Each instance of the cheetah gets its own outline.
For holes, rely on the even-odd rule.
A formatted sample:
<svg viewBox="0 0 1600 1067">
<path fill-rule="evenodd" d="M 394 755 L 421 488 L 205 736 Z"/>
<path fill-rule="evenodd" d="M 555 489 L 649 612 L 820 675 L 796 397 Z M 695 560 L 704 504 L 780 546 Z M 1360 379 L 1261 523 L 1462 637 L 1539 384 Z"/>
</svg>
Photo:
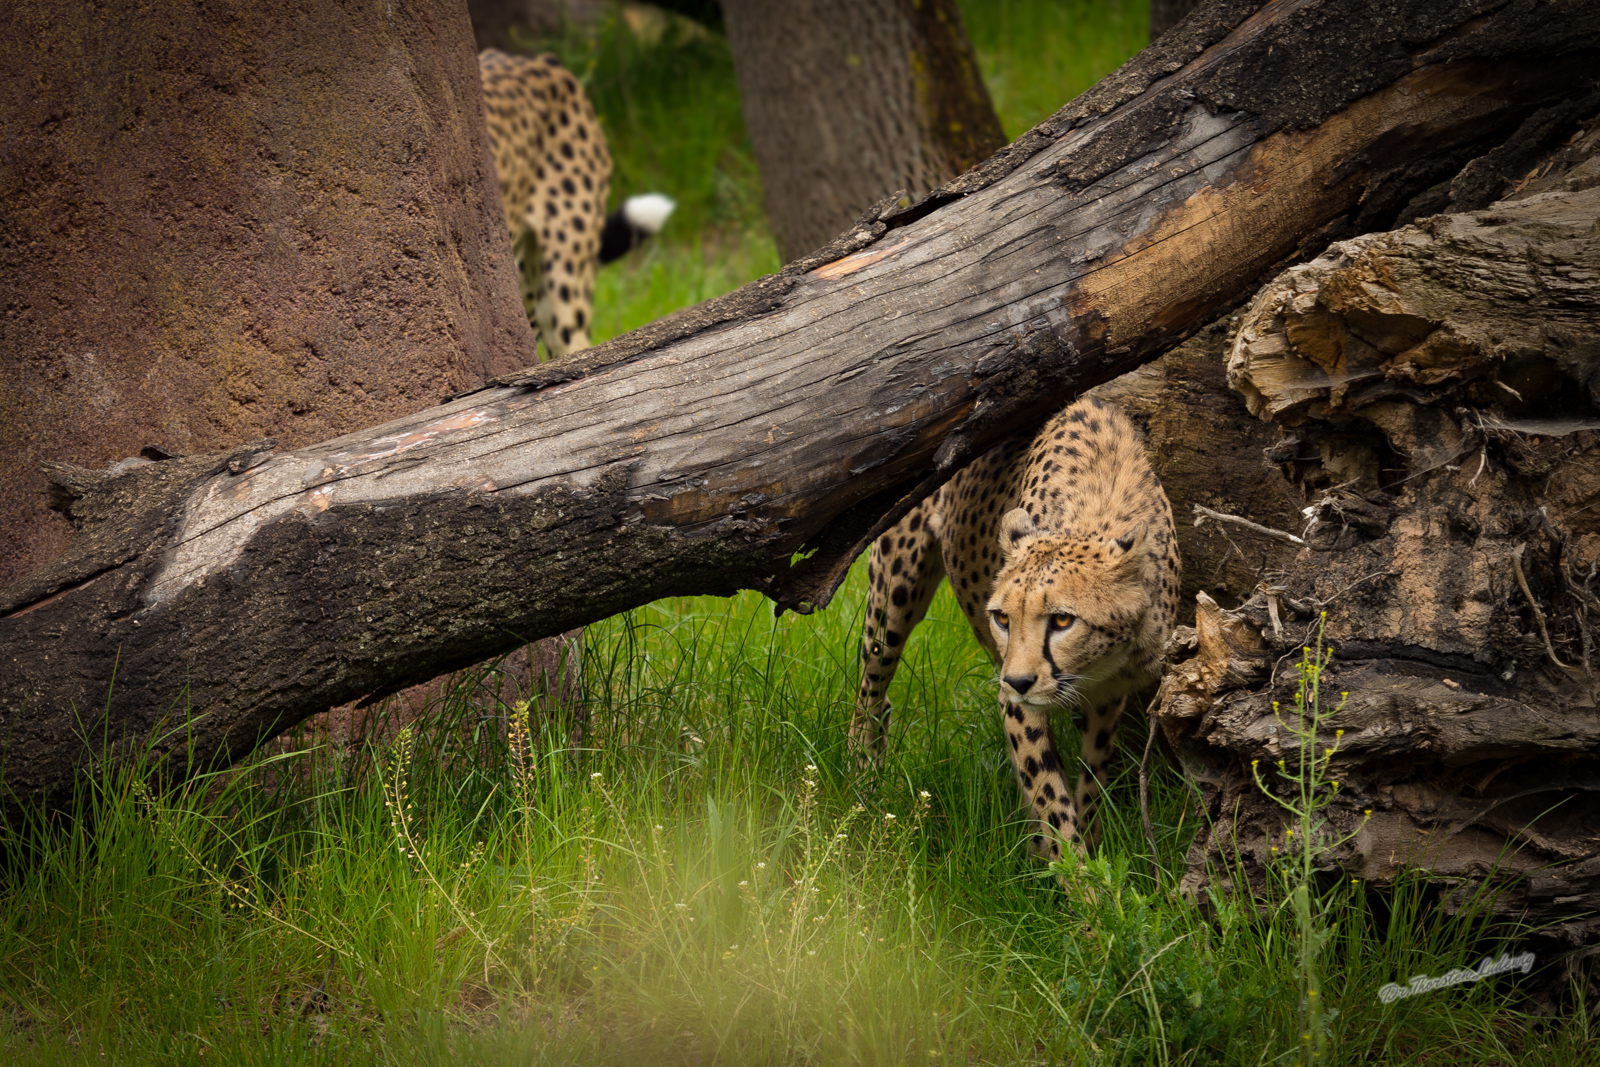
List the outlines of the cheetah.
<svg viewBox="0 0 1600 1067">
<path fill-rule="evenodd" d="M 1000 709 L 1015 771 L 1032 822 L 1031 851 L 1043 860 L 1060 859 L 1062 843 L 1080 849 L 1095 841 L 1094 810 L 1105 781 L 1115 727 L 1129 696 L 1153 684 L 1159 676 L 1162 652 L 1176 615 L 1180 566 L 1169 502 L 1145 455 L 1141 435 L 1118 408 L 1086 397 L 1057 414 L 1034 439 L 1013 438 L 980 457 L 878 539 L 871 551 L 861 687 L 851 732 L 854 744 L 868 761 L 884 748 L 890 713 L 886 694 L 911 631 L 923 618 L 945 574 L 976 638 L 998 666 Z M 1083 713 L 1082 768 L 1069 797 L 1065 764 L 1052 738 L 1049 716 L 1058 707 Z"/>
<path fill-rule="evenodd" d="M 525 307 L 552 359 L 589 346 L 596 267 L 622 255 L 662 227 L 675 206 L 669 198 L 653 193 L 629 198 L 616 212 L 606 216 L 612 165 L 608 145 L 591 104 L 578 81 L 553 55 L 513 56 L 490 48 L 478 56 L 490 142 Z"/>
</svg>

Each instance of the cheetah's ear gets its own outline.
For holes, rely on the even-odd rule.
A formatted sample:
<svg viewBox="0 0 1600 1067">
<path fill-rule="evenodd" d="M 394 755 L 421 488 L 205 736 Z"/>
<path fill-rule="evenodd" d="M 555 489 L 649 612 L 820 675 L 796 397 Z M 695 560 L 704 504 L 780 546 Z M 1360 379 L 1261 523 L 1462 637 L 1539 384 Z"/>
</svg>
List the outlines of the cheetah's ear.
<svg viewBox="0 0 1600 1067">
<path fill-rule="evenodd" d="M 1026 509 L 1018 507 L 1009 511 L 1001 518 L 999 537 L 1003 557 L 1009 558 L 1025 539 L 1035 536 L 1040 532 L 1033 519 Z"/>
<path fill-rule="evenodd" d="M 1107 546 L 1107 559 L 1114 571 L 1121 577 L 1131 580 L 1142 579 L 1145 559 L 1147 554 L 1148 526 L 1140 523 L 1119 537 L 1112 539 Z"/>
</svg>

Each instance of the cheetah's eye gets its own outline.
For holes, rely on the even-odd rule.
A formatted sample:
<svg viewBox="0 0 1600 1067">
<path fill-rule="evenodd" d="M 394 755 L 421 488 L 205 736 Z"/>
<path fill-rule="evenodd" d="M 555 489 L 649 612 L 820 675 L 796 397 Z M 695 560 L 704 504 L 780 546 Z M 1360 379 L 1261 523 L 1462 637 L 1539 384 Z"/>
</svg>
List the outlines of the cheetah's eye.
<svg viewBox="0 0 1600 1067">
<path fill-rule="evenodd" d="M 1052 631 L 1063 631 L 1070 627 L 1075 620 L 1075 617 L 1066 613 L 1054 613 L 1049 618 L 1049 626 Z"/>
<path fill-rule="evenodd" d="M 995 624 L 1002 629 L 1007 629 L 1009 625 L 1009 618 L 1007 613 L 997 610 L 992 610 L 990 613 Z"/>
</svg>

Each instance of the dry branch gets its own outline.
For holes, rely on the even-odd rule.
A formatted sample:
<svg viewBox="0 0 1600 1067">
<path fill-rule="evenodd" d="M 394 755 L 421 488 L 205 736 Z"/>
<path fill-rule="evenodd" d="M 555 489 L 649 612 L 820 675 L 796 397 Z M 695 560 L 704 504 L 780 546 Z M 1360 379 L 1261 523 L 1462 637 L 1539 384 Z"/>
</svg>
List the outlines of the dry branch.
<svg viewBox="0 0 1600 1067">
<path fill-rule="evenodd" d="M 62 798 L 83 763 L 135 750 L 233 755 L 324 707 L 412 682 L 665 595 L 763 589 L 783 609 L 825 604 L 864 542 L 980 451 L 1037 422 L 1075 393 L 1155 357 L 1247 291 L 1264 270 L 1335 228 L 1400 210 L 1414 194 L 1500 143 L 1538 109 L 1587 91 L 1600 59 L 1600 11 L 1583 2 L 1477 11 L 1440 0 L 1381 15 L 1354 0 L 1214 4 L 998 156 L 911 208 L 870 215 L 817 257 L 561 365 L 536 368 L 433 410 L 295 452 L 276 454 L 262 446 L 137 466 L 116 476 L 61 469 L 55 476 L 78 532 L 69 553 L 0 594 L 0 720 L 7 786 L 18 796 Z"/>
</svg>

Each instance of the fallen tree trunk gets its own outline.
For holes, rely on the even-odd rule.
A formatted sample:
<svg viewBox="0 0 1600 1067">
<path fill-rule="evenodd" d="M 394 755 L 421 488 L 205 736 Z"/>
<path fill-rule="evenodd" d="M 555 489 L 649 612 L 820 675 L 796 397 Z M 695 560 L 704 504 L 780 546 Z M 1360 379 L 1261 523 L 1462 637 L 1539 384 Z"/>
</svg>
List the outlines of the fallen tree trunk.
<svg viewBox="0 0 1600 1067">
<path fill-rule="evenodd" d="M 1268 285 L 1239 318 L 1228 374 L 1254 415 L 1283 431 L 1273 454 L 1310 504 L 1301 548 L 1246 605 L 1230 612 L 1203 598 L 1188 649 L 1168 668 L 1166 701 L 1158 719 L 1187 773 L 1201 784 L 1212 821 L 1190 856 L 1189 885 L 1267 892 L 1272 851 L 1286 848 L 1284 812 L 1254 779 L 1282 792 L 1279 760 L 1292 775 L 1301 761 L 1294 707 L 1303 648 L 1322 641 L 1335 650 L 1320 682 L 1326 715 L 1313 750 L 1332 750 L 1328 841 L 1345 840 L 1318 863 L 1381 886 L 1417 869 L 1448 884 L 1447 907 L 1482 906 L 1533 923 L 1538 953 L 1589 948 L 1600 929 L 1600 876 L 1595 825 L 1600 813 L 1600 719 L 1596 715 L 1600 603 L 1600 228 L 1600 122 L 1594 117 L 1586 134 L 1522 177 L 1521 192 L 1478 213 L 1433 216 L 1404 229 L 1346 241 Z"/>
<path fill-rule="evenodd" d="M 910 208 L 871 214 L 827 249 L 762 281 L 555 366 L 540 367 L 431 411 L 281 456 L 263 445 L 136 466 L 115 475 L 59 468 L 53 477 L 78 534 L 66 555 L 0 594 L 0 727 L 12 797 L 63 799 L 81 766 L 132 753 L 236 756 L 316 710 L 409 683 L 666 595 L 762 589 L 783 609 L 825 604 L 864 543 L 981 450 L 1039 421 L 1076 393 L 1155 357 L 1245 292 L 1267 267 L 1343 228 L 1393 216 L 1418 192 L 1505 141 L 1533 112 L 1588 90 L 1600 53 L 1600 12 L 1582 3 L 1483 13 L 1438 1 L 1379 18 L 1354 1 L 1212 5 L 992 160 Z"/>
</svg>

